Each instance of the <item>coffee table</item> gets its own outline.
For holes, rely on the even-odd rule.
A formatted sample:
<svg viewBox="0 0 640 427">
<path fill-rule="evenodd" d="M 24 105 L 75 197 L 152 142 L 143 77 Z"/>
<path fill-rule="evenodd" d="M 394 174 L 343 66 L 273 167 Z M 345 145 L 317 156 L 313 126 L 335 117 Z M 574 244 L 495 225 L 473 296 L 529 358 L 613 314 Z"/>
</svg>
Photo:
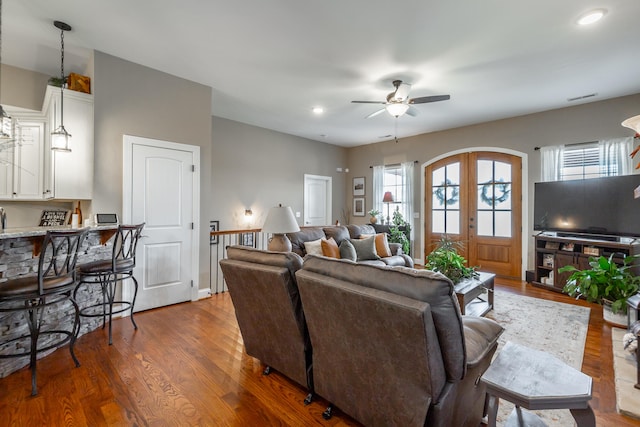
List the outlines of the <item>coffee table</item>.
<svg viewBox="0 0 640 427">
<path fill-rule="evenodd" d="M 479 272 L 479 277 L 462 281 L 455 285 L 454 288 L 460 307 L 462 315 L 484 316 L 489 311 L 493 308 L 494 300 L 494 282 L 495 274 L 484 272 Z M 484 292 L 488 295 L 483 296 Z"/>
<path fill-rule="evenodd" d="M 507 342 L 496 358 L 482 376 L 480 381 L 486 386 L 488 405 L 488 427 L 496 427 L 497 411 L 500 397 L 517 405 L 505 424 L 506 427 L 521 426 L 544 426 L 546 425 L 536 414 L 521 411 L 521 407 L 532 410 L 559 409 L 569 409 L 579 427 L 595 427 L 595 416 L 589 404 L 592 397 L 592 378 L 567 365 L 559 359 L 547 353 L 531 349 L 512 342 Z"/>
</svg>

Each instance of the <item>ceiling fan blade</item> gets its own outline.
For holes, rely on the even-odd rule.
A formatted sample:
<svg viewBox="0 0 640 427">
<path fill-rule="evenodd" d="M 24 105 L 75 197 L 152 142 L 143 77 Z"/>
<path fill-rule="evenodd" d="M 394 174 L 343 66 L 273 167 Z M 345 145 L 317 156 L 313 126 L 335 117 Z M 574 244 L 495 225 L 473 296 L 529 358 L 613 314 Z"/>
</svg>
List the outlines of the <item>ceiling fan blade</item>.
<svg viewBox="0 0 640 427">
<path fill-rule="evenodd" d="M 419 110 L 416 108 L 412 106 L 410 106 L 408 110 L 404 113 L 410 116 L 415 117 L 418 115 L 419 115 Z"/>
<path fill-rule="evenodd" d="M 413 98 L 408 101 L 409 104 L 418 104 L 434 102 L 442 101 L 450 99 L 450 95 L 439 95 L 437 96 L 427 96 L 423 97 Z"/>
<path fill-rule="evenodd" d="M 411 87 L 411 85 L 406 83 L 400 83 L 398 86 L 393 98 L 395 101 L 400 102 L 405 101 L 408 97 Z"/>
<path fill-rule="evenodd" d="M 353 103 L 358 103 L 375 104 L 386 104 L 386 102 L 382 101 L 350 101 Z"/>
<path fill-rule="evenodd" d="M 371 118 L 376 116 L 386 111 L 386 109 L 384 108 L 379 110 L 378 110 L 372 113 L 365 117 L 365 119 Z"/>
</svg>

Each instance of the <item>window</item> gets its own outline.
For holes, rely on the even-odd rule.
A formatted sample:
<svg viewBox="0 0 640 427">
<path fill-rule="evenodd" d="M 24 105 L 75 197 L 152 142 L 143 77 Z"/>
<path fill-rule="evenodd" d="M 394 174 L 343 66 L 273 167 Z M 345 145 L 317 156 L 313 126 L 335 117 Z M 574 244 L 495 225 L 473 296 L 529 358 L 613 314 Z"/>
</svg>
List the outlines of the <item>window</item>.
<svg viewBox="0 0 640 427">
<path fill-rule="evenodd" d="M 380 211 L 385 224 L 388 216 L 392 220 L 394 211 L 398 210 L 402 215 L 405 221 L 412 225 L 412 216 L 413 208 L 412 204 L 413 188 L 414 162 L 405 162 L 405 163 L 383 166 L 375 166 L 373 172 L 374 208 Z M 383 203 L 383 197 L 386 192 L 390 192 L 393 197 L 393 202 L 387 203 Z"/>
<path fill-rule="evenodd" d="M 393 197 L 393 203 L 384 203 L 385 209 L 383 213 L 386 220 L 387 216 L 392 218 L 392 212 L 396 210 L 397 206 L 400 210 L 400 212 L 404 212 L 403 201 L 403 196 L 404 192 L 403 187 L 402 170 L 400 165 L 386 166 L 385 165 L 383 183 L 383 194 L 390 192 Z"/>
<path fill-rule="evenodd" d="M 597 143 L 593 143 L 574 147 L 576 148 L 569 147 L 564 149 L 562 165 L 560 173 L 560 180 L 570 180 L 577 179 L 596 178 L 601 176 L 600 172 L 599 151 Z M 617 171 L 617 164 L 610 165 L 610 169 Z"/>
<path fill-rule="evenodd" d="M 629 137 L 563 146 L 542 147 L 541 152 L 541 176 L 543 181 L 556 181 L 595 178 L 630 174 L 632 169 L 630 154 L 632 147 L 633 138 Z"/>
</svg>

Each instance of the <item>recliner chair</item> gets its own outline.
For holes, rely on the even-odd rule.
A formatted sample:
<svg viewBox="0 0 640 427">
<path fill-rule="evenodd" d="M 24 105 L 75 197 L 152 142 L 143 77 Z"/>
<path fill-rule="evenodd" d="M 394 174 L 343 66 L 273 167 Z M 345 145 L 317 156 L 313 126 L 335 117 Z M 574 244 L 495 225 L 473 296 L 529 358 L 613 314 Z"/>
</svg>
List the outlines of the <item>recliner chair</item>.
<svg viewBox="0 0 640 427">
<path fill-rule="evenodd" d="M 233 302 L 238 323 L 244 342 L 247 354 L 258 359 L 267 366 L 264 373 L 269 374 L 271 367 L 309 390 L 305 403 L 309 403 L 312 397 L 313 383 L 311 368 L 311 347 L 295 274 L 302 266 L 302 258 L 294 253 L 271 252 L 240 246 L 227 247 L 227 258 L 219 261 L 226 282 Z"/>
</svg>

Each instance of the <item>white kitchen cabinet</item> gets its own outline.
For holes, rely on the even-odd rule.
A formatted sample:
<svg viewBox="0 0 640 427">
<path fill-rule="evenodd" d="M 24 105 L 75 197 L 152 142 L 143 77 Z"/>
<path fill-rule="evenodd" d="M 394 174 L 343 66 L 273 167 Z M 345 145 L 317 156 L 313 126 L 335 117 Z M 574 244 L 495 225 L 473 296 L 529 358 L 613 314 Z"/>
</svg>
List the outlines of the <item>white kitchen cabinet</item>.
<svg viewBox="0 0 640 427">
<path fill-rule="evenodd" d="M 44 187 L 45 197 L 63 200 L 92 199 L 94 164 L 94 136 L 93 95 L 69 90 L 64 90 L 64 126 L 71 135 L 69 142 L 70 152 L 56 151 L 50 151 L 51 137 L 49 133 L 60 125 L 60 88 L 48 86 L 46 92 L 43 107 L 43 112 L 48 119 L 49 129 L 45 139 L 45 166 Z"/>
<path fill-rule="evenodd" d="M 12 112 L 13 117 L 19 120 L 21 137 L 17 139 L 16 143 L 3 147 L 0 151 L 0 200 L 42 200 L 43 196 L 45 167 L 44 162 L 44 154 L 46 123 L 46 119 L 41 116 L 25 113 L 21 115 Z"/>
</svg>

